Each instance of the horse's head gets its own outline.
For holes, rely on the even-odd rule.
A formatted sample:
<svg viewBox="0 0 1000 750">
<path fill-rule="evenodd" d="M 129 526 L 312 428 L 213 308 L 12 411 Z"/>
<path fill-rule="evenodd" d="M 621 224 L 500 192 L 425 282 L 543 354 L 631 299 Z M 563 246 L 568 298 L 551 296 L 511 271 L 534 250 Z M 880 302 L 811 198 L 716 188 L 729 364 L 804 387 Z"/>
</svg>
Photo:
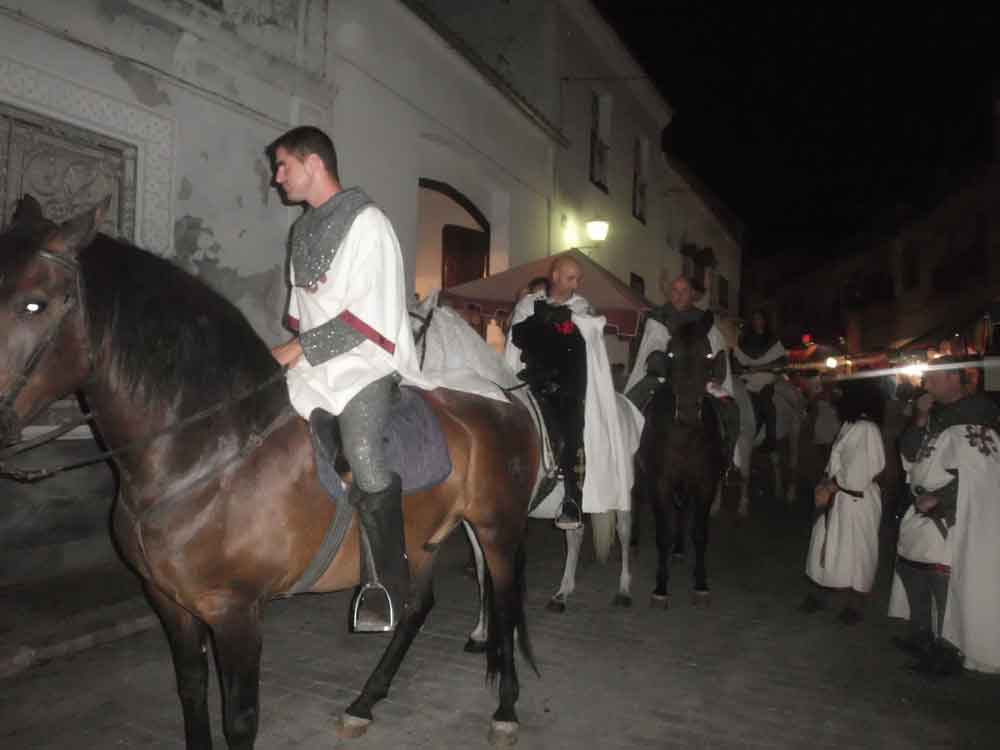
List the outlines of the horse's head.
<svg viewBox="0 0 1000 750">
<path fill-rule="evenodd" d="M 713 355 L 708 335 L 713 323 L 712 313 L 708 312 L 697 321 L 684 324 L 671 331 L 671 337 L 667 350 L 667 377 L 671 384 L 675 399 L 675 414 L 678 421 L 691 424 L 700 423 L 701 406 L 707 384 L 711 381 L 721 382 L 726 373 L 725 351 Z"/>
<path fill-rule="evenodd" d="M 89 348 L 82 309 L 80 269 L 77 254 L 92 241 L 102 220 L 108 201 L 59 225 L 46 220 L 37 201 L 26 195 L 20 202 L 10 226 L 0 237 L 0 442 L 5 444 L 18 440 L 21 426 L 47 405 L 77 389 L 90 372 Z"/>
</svg>

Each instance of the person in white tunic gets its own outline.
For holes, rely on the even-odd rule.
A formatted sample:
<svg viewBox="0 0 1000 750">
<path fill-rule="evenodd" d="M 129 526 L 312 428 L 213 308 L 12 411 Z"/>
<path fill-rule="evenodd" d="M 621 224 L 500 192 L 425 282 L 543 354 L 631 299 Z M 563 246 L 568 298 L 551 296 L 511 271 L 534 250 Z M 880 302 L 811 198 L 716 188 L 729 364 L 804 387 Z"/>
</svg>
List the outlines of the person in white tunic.
<svg viewBox="0 0 1000 750">
<path fill-rule="evenodd" d="M 779 375 L 772 370 L 788 363 L 788 356 L 785 347 L 770 331 L 767 319 L 762 311 L 758 310 L 751 314 L 750 330 L 742 334 L 733 352 L 734 359 L 744 371 L 741 377 L 751 398 L 757 417 L 757 423 L 766 425 L 763 449 L 768 452 L 774 451 L 777 437 L 777 416 L 774 402 L 775 384 Z"/>
<path fill-rule="evenodd" d="M 342 188 L 338 173 L 336 152 L 330 138 L 317 128 L 303 126 L 288 131 L 269 146 L 277 183 L 289 203 L 305 203 L 306 208 L 291 230 L 289 326 L 299 334 L 272 351 L 278 362 L 289 367 L 287 382 L 292 406 L 307 420 L 318 409 L 338 416 L 342 447 L 352 471 L 354 486 L 350 500 L 356 506 L 364 534 L 363 568 L 368 583 L 358 591 L 352 611 L 352 628 L 358 632 L 388 632 L 398 624 L 409 586 L 403 529 L 400 476 L 387 470 L 381 438 L 401 377 L 421 383 L 407 309 L 403 265 L 399 244 L 389 220 L 360 188 Z"/>
<path fill-rule="evenodd" d="M 850 625 L 861 621 L 865 595 L 871 591 L 877 569 L 879 533 L 882 508 L 881 493 L 876 478 L 886 465 L 883 442 L 878 425 L 882 412 L 881 391 L 870 381 L 842 381 L 836 405 L 842 424 L 832 448 L 825 477 L 815 488 L 816 505 L 820 511 L 814 523 L 806 560 L 806 574 L 815 586 L 799 607 L 804 612 L 814 612 L 826 608 L 831 590 L 845 592 L 848 599 L 838 616 L 840 622 Z"/>
<path fill-rule="evenodd" d="M 900 449 L 913 502 L 901 521 L 889 616 L 909 620 L 909 635 L 893 642 L 919 659 L 913 668 L 938 676 L 957 674 L 964 667 L 983 672 L 1000 672 L 1000 587 L 997 583 L 1000 555 L 1000 407 L 981 393 L 968 393 L 969 378 L 966 368 L 931 370 L 923 378 L 927 393 L 917 399 L 913 422 L 900 437 Z M 937 366 L 960 365 L 959 361 L 946 357 L 934 361 Z"/>
</svg>

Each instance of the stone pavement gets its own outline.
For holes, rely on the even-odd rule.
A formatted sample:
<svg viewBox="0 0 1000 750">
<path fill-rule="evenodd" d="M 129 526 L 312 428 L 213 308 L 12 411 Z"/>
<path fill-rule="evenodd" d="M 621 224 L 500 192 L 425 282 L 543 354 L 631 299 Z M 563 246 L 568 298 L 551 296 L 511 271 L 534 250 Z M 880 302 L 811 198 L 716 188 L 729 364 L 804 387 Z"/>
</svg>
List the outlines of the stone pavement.
<svg viewBox="0 0 1000 750">
<path fill-rule="evenodd" d="M 752 521 L 738 526 L 730 513 L 713 524 L 709 563 L 714 599 L 710 609 L 694 609 L 687 600 L 688 565 L 676 564 L 671 610 L 651 610 L 645 603 L 652 584 L 653 543 L 648 516 L 642 534 L 632 609 L 612 609 L 618 567 L 596 565 L 588 542 L 576 592 L 563 616 L 545 611 L 544 604 L 557 587 L 562 565 L 562 536 L 545 522 L 530 522 L 528 623 L 542 675 L 540 679 L 521 661 L 520 747 L 532 750 L 647 748 L 899 748 L 994 748 L 1000 745 L 1000 678 L 972 675 L 946 682 L 928 682 L 905 670 L 906 659 L 888 644 L 900 627 L 885 620 L 889 568 L 884 564 L 866 622 L 852 628 L 836 624 L 833 611 L 807 616 L 794 610 L 805 590 L 801 572 L 808 539 L 808 510 L 789 511 L 774 504 L 756 509 Z M 485 748 L 488 720 L 496 706 L 495 692 L 484 684 L 484 657 L 463 653 L 462 646 L 475 618 L 475 585 L 462 571 L 468 556 L 463 541 L 457 534 L 443 547 L 438 573 L 437 604 L 403 666 L 389 698 L 376 707 L 376 721 L 364 738 L 343 741 L 335 735 L 335 718 L 356 696 L 385 643 L 381 637 L 348 635 L 345 625 L 349 593 L 301 597 L 271 604 L 265 612 L 260 748 Z M 17 597 L 17 615 L 2 620 L 6 645 L 25 640 L 26 624 L 48 633 L 49 651 L 34 655 L 34 665 L 0 680 L 0 747 L 9 750 L 182 747 L 182 722 L 167 645 L 160 631 L 133 599 L 134 584 L 117 572 L 51 592 L 59 603 L 46 612 L 43 595 Z M 67 613 L 89 597 L 105 615 L 118 608 L 117 632 L 103 631 L 107 637 L 125 635 L 129 623 L 141 632 L 60 658 L 58 625 L 86 619 L 86 612 Z M 222 747 L 217 690 L 210 691 L 217 747 Z M 2 592 L 5 613 L 15 600 L 10 592 Z"/>
</svg>

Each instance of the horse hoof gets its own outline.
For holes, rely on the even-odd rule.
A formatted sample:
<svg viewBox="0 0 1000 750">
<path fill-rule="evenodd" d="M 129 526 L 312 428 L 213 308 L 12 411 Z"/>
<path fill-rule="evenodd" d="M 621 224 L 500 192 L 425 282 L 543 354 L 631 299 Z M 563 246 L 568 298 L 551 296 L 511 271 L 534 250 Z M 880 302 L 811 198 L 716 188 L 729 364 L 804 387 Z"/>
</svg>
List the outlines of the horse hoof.
<svg viewBox="0 0 1000 750">
<path fill-rule="evenodd" d="M 691 596 L 691 601 L 694 606 L 698 608 L 708 608 L 711 604 L 711 592 L 707 590 L 693 590 Z"/>
<path fill-rule="evenodd" d="M 546 609 L 550 612 L 557 613 L 561 614 L 565 612 L 566 608 L 565 602 L 552 598 L 546 605 Z"/>
<path fill-rule="evenodd" d="M 512 747 L 517 744 L 519 724 L 517 722 L 501 721 L 494 720 L 491 723 L 488 739 L 491 746 L 497 748 L 505 748 Z"/>
<path fill-rule="evenodd" d="M 336 724 L 336 732 L 339 737 L 347 739 L 357 738 L 363 736 L 367 731 L 371 723 L 371 719 L 365 719 L 344 713 Z"/>
<path fill-rule="evenodd" d="M 661 595 L 653 593 L 650 597 L 650 608 L 656 608 L 669 609 L 669 595 Z"/>
<path fill-rule="evenodd" d="M 483 653 L 487 650 L 487 645 L 485 641 L 479 641 L 469 638 L 466 642 L 463 649 L 465 652 L 478 654 Z"/>
<path fill-rule="evenodd" d="M 632 598 L 630 595 L 622 593 L 618 593 L 615 597 L 613 601 L 613 606 L 622 607 L 632 607 Z"/>
</svg>

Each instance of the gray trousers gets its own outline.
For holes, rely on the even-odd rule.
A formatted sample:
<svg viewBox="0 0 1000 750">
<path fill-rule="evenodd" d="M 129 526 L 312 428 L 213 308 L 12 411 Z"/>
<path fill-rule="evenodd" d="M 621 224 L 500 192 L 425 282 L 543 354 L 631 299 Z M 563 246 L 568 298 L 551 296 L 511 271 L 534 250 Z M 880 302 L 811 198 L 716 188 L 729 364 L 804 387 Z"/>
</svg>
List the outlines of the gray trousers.
<svg viewBox="0 0 1000 750">
<path fill-rule="evenodd" d="M 910 626 L 913 631 L 930 633 L 939 636 L 942 630 L 950 576 L 946 573 L 913 563 L 902 558 L 897 558 L 896 569 L 905 590 L 910 609 Z M 932 605 L 937 617 L 932 618 Z"/>
<path fill-rule="evenodd" d="M 392 404 L 398 396 L 397 386 L 399 379 L 398 375 L 391 374 L 370 383 L 350 400 L 338 417 L 344 453 L 351 467 L 354 485 L 366 493 L 375 493 L 383 490 L 391 484 L 392 476 L 385 462 L 383 435 Z"/>
</svg>

